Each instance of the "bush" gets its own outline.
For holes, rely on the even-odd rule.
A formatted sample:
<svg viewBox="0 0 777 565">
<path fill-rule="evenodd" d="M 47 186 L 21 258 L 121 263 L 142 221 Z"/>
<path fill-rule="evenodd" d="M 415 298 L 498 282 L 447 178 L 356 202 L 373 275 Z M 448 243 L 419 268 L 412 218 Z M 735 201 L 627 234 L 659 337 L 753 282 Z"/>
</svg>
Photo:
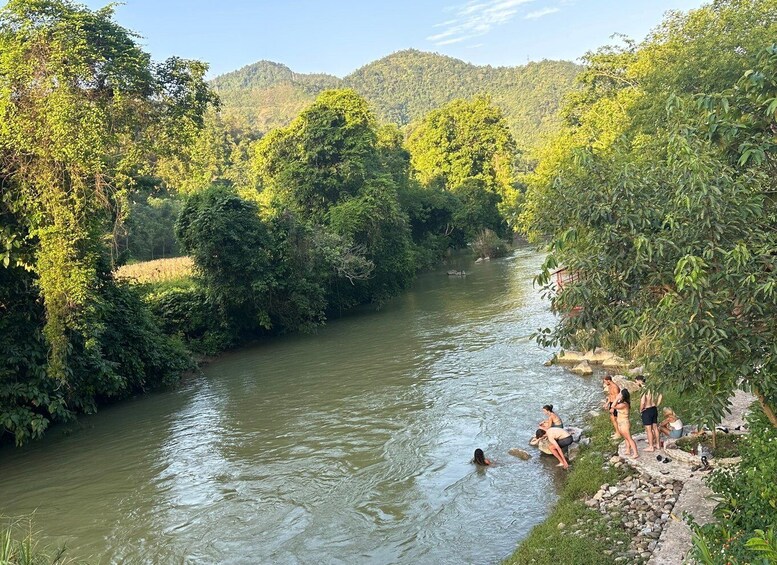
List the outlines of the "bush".
<svg viewBox="0 0 777 565">
<path fill-rule="evenodd" d="M 219 314 L 218 310 L 208 301 L 205 289 L 193 282 L 184 286 L 172 287 L 162 287 L 147 294 L 146 301 L 159 323 L 164 333 L 179 336 L 193 351 L 208 355 L 213 355 L 228 348 L 237 342 L 238 335 Z"/>
<path fill-rule="evenodd" d="M 507 243 L 497 236 L 496 233 L 489 229 L 484 229 L 479 234 L 470 244 L 476 256 L 484 258 L 488 257 L 493 258 L 502 257 L 506 255 L 509 249 Z"/>
<path fill-rule="evenodd" d="M 777 429 L 772 427 L 762 412 L 757 409 L 752 411 L 748 417 L 750 432 L 740 443 L 741 464 L 734 467 L 715 470 L 707 481 L 709 486 L 722 500 L 715 509 L 716 522 L 695 528 L 693 556 L 704 563 L 729 563 L 733 565 L 748 563 L 769 563 L 768 558 L 756 550 L 754 544 L 747 541 L 760 536 L 757 532 L 777 523 Z"/>
</svg>

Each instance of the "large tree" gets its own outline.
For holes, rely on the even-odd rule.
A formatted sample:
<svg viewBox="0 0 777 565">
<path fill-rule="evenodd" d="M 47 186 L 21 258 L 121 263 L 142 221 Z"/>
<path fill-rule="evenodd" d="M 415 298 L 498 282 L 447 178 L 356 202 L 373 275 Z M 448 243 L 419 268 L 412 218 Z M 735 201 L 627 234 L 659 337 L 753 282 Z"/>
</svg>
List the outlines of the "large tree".
<svg viewBox="0 0 777 565">
<path fill-rule="evenodd" d="M 711 424 L 720 418 L 734 389 L 741 386 L 756 391 L 765 412 L 776 427 L 777 385 L 777 294 L 775 290 L 777 233 L 774 229 L 774 137 L 775 57 L 773 48 L 756 57 L 777 30 L 775 1 L 720 1 L 688 14 L 670 14 L 666 22 L 640 46 L 630 44 L 623 50 L 608 48 L 589 57 L 584 88 L 567 111 L 568 127 L 547 148 L 535 173 L 529 177 L 528 203 L 522 218 L 524 229 L 538 239 L 548 235 L 550 253 L 540 280 L 553 296 L 553 308 L 565 314 L 554 329 L 546 329 L 542 335 L 544 342 L 593 346 L 604 340 L 645 361 L 659 384 L 683 392 L 695 417 Z M 555 294 L 550 274 L 559 265 L 580 276 Z M 720 42 L 720 53 L 703 46 Z M 700 82 L 688 80 L 689 76 L 700 76 Z"/>
</svg>

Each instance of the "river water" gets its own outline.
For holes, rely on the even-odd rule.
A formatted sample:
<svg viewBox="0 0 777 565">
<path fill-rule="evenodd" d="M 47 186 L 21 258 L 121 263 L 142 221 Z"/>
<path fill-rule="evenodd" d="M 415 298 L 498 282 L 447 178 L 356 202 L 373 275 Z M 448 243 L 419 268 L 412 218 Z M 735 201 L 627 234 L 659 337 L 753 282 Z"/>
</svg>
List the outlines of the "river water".
<svg viewBox="0 0 777 565">
<path fill-rule="evenodd" d="M 365 311 L 334 321 L 314 335 L 284 337 L 224 355 L 176 390 L 148 395 L 110 407 L 69 427 L 54 428 L 44 440 L 19 450 L 7 445 L 0 452 L 0 514 L 15 516 L 33 513 L 42 544 L 67 544 L 68 554 L 101 563 L 496 563 L 510 554 L 532 527 L 546 517 L 563 474 L 548 457 L 521 461 L 505 453 L 511 447 L 525 447 L 546 403 L 553 403 L 564 420 L 577 425 L 601 395 L 599 383 L 541 363 L 551 355 L 529 339 L 533 330 L 554 321 L 531 282 L 542 258 L 526 247 L 508 258 L 476 265 L 464 259 L 455 268 L 466 268 L 467 277 L 446 277 L 444 270 L 421 275 L 411 290 L 378 310 Z M 497 464 L 481 470 L 468 462 L 478 446 Z"/>
</svg>

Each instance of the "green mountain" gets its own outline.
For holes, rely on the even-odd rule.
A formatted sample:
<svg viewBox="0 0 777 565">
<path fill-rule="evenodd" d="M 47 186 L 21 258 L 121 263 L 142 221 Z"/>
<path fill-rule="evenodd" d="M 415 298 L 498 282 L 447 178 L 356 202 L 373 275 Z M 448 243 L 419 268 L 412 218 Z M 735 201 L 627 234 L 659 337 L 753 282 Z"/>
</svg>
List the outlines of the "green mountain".
<svg viewBox="0 0 777 565">
<path fill-rule="evenodd" d="M 249 122 L 249 126 L 262 132 L 288 123 L 323 90 L 341 87 L 353 88 L 367 99 L 380 120 L 406 125 L 453 99 L 486 94 L 502 109 L 520 146 L 527 147 L 535 145 L 543 135 L 555 129 L 559 123 L 556 114 L 563 96 L 572 89 L 579 66 L 567 61 L 544 61 L 516 67 L 476 66 L 451 57 L 414 50 L 406 50 L 395 53 L 364 66 L 342 79 L 327 74 L 299 74 L 280 64 L 267 61 L 261 61 L 215 78 L 211 83 L 222 98 L 223 114 Z"/>
</svg>

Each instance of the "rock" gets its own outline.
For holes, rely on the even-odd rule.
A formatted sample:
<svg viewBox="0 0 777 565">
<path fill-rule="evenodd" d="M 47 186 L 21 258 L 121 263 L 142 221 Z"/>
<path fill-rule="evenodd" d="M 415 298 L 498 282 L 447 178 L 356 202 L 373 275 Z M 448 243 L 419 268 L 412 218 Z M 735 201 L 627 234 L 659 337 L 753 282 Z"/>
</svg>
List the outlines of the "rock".
<svg viewBox="0 0 777 565">
<path fill-rule="evenodd" d="M 609 463 L 614 464 L 620 462 L 620 458 L 618 455 L 614 455 L 609 459 Z"/>
<path fill-rule="evenodd" d="M 586 352 L 583 359 L 593 364 L 601 364 L 605 361 L 613 357 L 614 354 L 601 348 L 596 348 L 596 349 Z"/>
<path fill-rule="evenodd" d="M 476 259 L 475 263 L 478 264 L 478 263 L 482 263 L 484 259 L 482 257 L 478 257 L 480 258 Z"/>
<path fill-rule="evenodd" d="M 614 354 L 613 356 L 606 359 L 602 362 L 602 367 L 606 369 L 624 369 L 624 370 L 628 368 L 629 362 L 620 357 Z"/>
<path fill-rule="evenodd" d="M 487 256 L 483 259 L 486 261 L 490 261 L 491 259 L 491 257 L 489 256 Z"/>
<path fill-rule="evenodd" d="M 568 447 L 566 457 L 568 461 L 572 461 L 579 455 L 580 445 L 576 443 L 574 443 Z"/>
<path fill-rule="evenodd" d="M 548 367 L 553 365 L 555 360 L 555 356 L 547 360 L 543 363 L 543 366 Z"/>
<path fill-rule="evenodd" d="M 630 377 L 634 377 L 639 376 L 644 374 L 644 367 L 642 366 L 638 366 L 627 371 L 627 372 Z"/>
<path fill-rule="evenodd" d="M 464 271 L 450 270 L 446 272 L 448 276 L 466 276 L 466 272 Z"/>
<path fill-rule="evenodd" d="M 563 529 L 567 526 L 562 522 L 559 522 L 557 526 L 559 530 L 560 529 Z"/>
<path fill-rule="evenodd" d="M 578 427 L 568 426 L 563 429 L 572 436 L 575 443 L 579 442 L 581 438 L 583 433 L 583 429 Z"/>
<path fill-rule="evenodd" d="M 556 362 L 560 364 L 577 364 L 584 360 L 584 354 L 580 352 L 576 351 L 562 351 L 556 356 Z"/>
<path fill-rule="evenodd" d="M 591 438 L 587 437 L 584 437 L 579 440 L 580 445 L 584 445 L 585 446 L 590 445 L 591 441 Z"/>
<path fill-rule="evenodd" d="M 638 390 L 638 386 L 636 382 L 628 379 L 622 375 L 615 375 L 612 379 L 614 383 L 618 385 L 621 388 L 626 388 L 631 394 Z"/>
<path fill-rule="evenodd" d="M 593 370 L 590 366 L 588 362 L 584 360 L 575 366 L 571 371 L 579 375 L 586 376 L 593 374 Z"/>
<path fill-rule="evenodd" d="M 527 460 L 531 459 L 531 455 L 527 452 L 521 449 L 517 448 L 512 448 L 508 450 L 509 454 L 519 458 L 523 460 Z"/>
</svg>

